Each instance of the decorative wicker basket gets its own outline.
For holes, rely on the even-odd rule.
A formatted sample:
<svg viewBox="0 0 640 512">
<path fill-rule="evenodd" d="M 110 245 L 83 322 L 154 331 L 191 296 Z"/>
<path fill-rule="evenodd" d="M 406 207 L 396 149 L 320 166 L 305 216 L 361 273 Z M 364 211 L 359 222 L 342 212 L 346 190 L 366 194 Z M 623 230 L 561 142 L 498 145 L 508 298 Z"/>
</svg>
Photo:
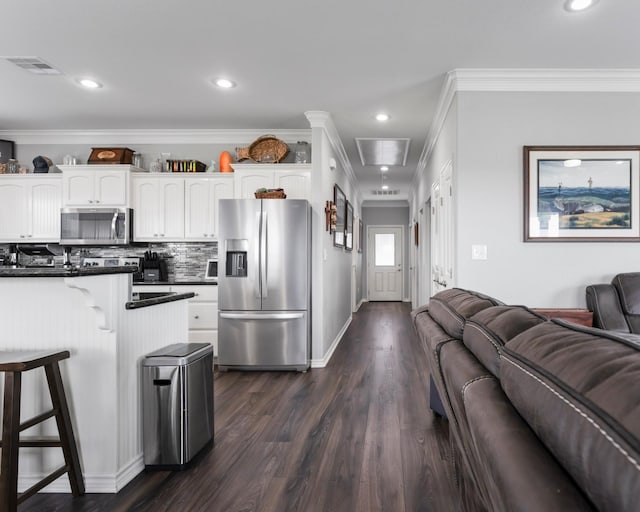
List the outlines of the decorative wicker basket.
<svg viewBox="0 0 640 512">
<path fill-rule="evenodd" d="M 281 189 L 272 189 L 264 191 L 257 191 L 253 194 L 255 194 L 255 198 L 262 199 L 285 199 L 286 195 L 284 190 L 280 188 Z"/>
<path fill-rule="evenodd" d="M 256 162 L 267 163 L 277 163 L 285 158 L 289 151 L 287 144 L 273 135 L 263 135 L 257 139 L 249 146 L 245 148 L 236 148 L 236 156 L 238 161 L 250 159 Z"/>
</svg>

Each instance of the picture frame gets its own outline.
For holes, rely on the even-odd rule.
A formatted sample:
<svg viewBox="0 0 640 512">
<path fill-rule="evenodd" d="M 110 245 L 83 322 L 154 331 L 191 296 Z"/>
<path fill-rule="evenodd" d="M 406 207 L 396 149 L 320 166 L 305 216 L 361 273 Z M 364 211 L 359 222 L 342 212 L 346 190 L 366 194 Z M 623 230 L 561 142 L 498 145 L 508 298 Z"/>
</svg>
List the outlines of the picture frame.
<svg viewBox="0 0 640 512">
<path fill-rule="evenodd" d="M 348 252 L 353 250 L 353 232 L 354 216 L 353 205 L 348 201 L 346 202 L 345 225 L 345 248 Z"/>
<path fill-rule="evenodd" d="M 363 243 L 364 229 L 364 225 L 362 219 L 360 218 L 358 222 L 359 226 L 358 231 L 357 250 L 358 254 L 363 252 Z"/>
<path fill-rule="evenodd" d="M 344 247 L 345 243 L 345 231 L 346 225 L 345 221 L 346 209 L 346 197 L 344 193 L 337 184 L 334 184 L 334 203 L 336 206 L 336 227 L 333 236 L 333 244 L 337 247 Z"/>
<path fill-rule="evenodd" d="M 524 241 L 560 242 L 640 241 L 640 146 L 523 146 L 524 187 Z"/>
</svg>

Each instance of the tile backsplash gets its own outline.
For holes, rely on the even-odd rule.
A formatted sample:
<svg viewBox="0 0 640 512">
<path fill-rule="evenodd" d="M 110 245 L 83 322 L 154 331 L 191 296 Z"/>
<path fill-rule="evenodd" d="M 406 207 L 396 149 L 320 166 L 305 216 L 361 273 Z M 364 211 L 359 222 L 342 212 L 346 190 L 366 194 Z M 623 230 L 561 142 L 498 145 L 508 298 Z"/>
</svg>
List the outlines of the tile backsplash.
<svg viewBox="0 0 640 512">
<path fill-rule="evenodd" d="M 149 251 L 157 253 L 159 257 L 165 259 L 170 280 L 183 281 L 196 281 L 204 279 L 206 263 L 208 259 L 217 257 L 217 242 L 205 243 L 173 243 L 134 245 L 123 247 L 92 247 L 86 248 L 74 247 L 71 252 L 71 260 L 73 264 L 79 265 L 83 257 L 144 257 L 144 252 Z M 37 264 L 47 264 L 52 260 L 57 264 L 62 264 L 62 256 L 56 256 L 49 259 L 41 257 L 31 257 L 20 253 L 19 260 L 22 265 Z M 9 244 L 0 244 L 0 255 L 9 256 Z"/>
</svg>

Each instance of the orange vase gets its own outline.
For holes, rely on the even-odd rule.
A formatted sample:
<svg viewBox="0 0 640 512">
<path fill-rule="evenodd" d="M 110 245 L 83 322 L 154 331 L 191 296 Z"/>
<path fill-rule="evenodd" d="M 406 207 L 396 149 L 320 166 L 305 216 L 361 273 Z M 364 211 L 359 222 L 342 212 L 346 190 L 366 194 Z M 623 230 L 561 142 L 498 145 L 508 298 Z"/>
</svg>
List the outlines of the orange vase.
<svg viewBox="0 0 640 512">
<path fill-rule="evenodd" d="M 226 173 L 227 172 L 233 172 L 233 168 L 231 167 L 232 157 L 228 151 L 224 151 L 220 154 L 219 163 L 220 172 Z"/>
</svg>

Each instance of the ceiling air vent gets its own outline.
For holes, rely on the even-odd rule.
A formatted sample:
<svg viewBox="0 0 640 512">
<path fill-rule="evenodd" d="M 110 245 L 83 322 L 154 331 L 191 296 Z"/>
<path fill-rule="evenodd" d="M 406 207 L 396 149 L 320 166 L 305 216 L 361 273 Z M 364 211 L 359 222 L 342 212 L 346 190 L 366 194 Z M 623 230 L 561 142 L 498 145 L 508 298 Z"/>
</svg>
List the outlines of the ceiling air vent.
<svg viewBox="0 0 640 512">
<path fill-rule="evenodd" d="M 62 73 L 38 57 L 3 57 L 8 61 L 32 73 L 42 75 L 59 75 Z"/>
<path fill-rule="evenodd" d="M 387 139 L 367 138 L 356 138 L 355 140 L 361 161 L 363 166 L 378 166 L 382 165 L 393 166 L 405 166 L 409 147 L 410 138 L 391 138 Z"/>
<path fill-rule="evenodd" d="M 377 189 L 371 191 L 372 195 L 383 196 L 390 196 L 397 195 L 401 192 L 398 190 L 383 190 Z"/>
</svg>

